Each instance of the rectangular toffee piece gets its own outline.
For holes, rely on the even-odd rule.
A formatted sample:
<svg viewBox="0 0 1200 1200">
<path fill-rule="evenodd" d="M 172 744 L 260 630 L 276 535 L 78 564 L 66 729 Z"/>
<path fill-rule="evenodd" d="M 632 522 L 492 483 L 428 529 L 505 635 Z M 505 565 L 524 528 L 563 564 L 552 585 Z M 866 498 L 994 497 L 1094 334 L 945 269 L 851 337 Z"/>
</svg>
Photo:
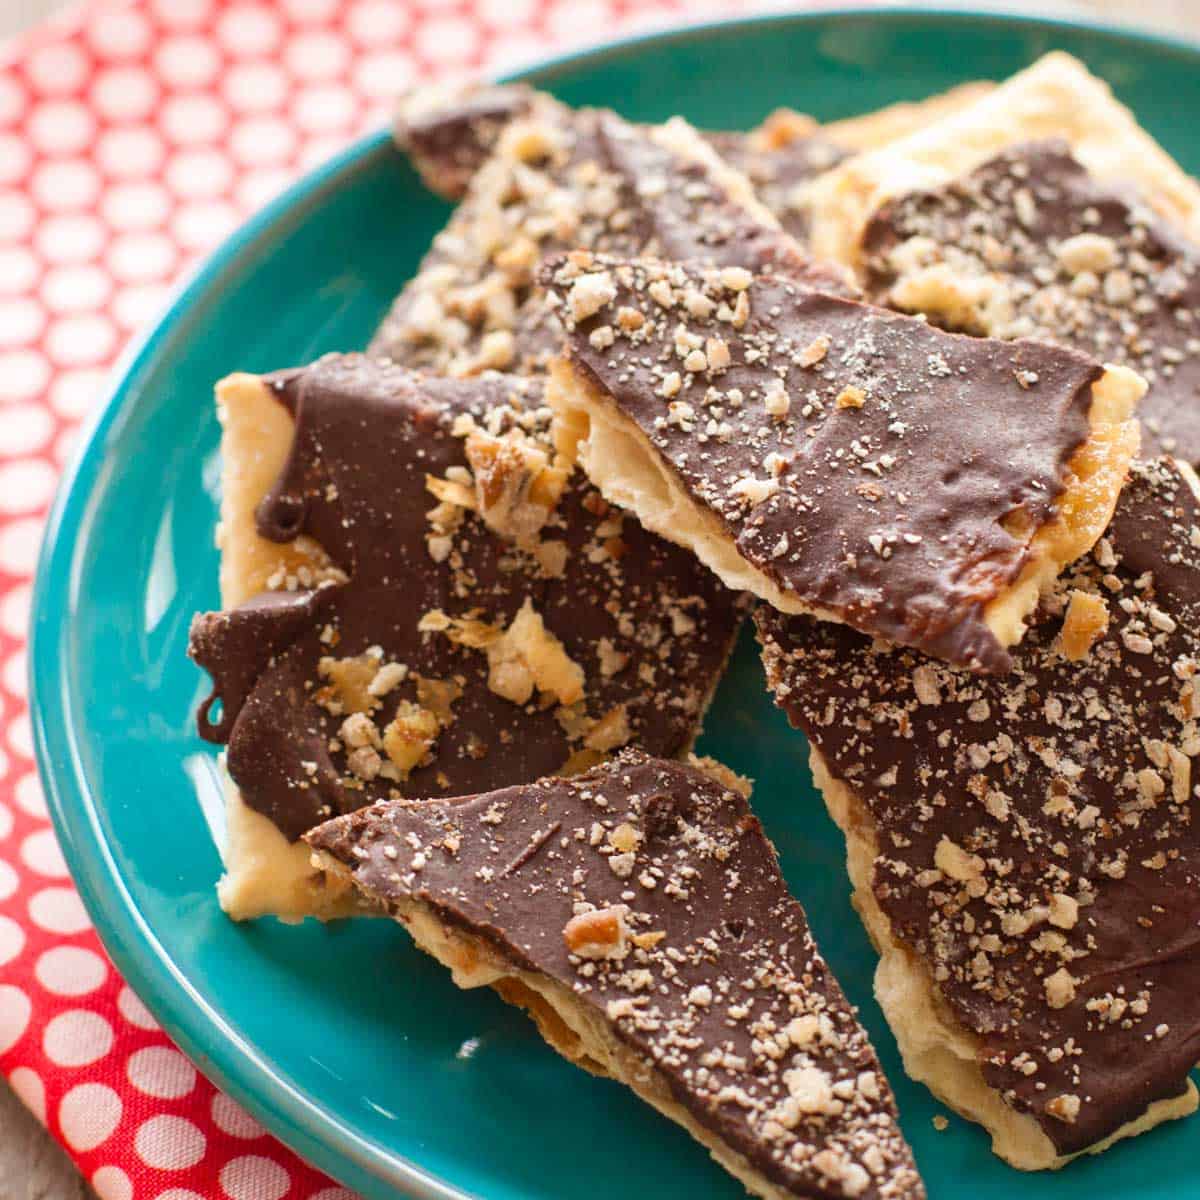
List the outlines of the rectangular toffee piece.
<svg viewBox="0 0 1200 1200">
<path fill-rule="evenodd" d="M 1151 386 L 1140 412 L 1145 458 L 1164 452 L 1200 464 L 1200 189 L 1137 124 L 1133 115 L 1075 60 L 1053 53 L 976 103 L 897 142 L 842 164 L 812 188 L 816 253 L 855 268 L 870 300 L 905 311 L 922 313 L 941 326 L 989 336 L 1045 338 L 1138 371 Z"/>
<path fill-rule="evenodd" d="M 467 380 L 425 379 L 387 362 L 333 354 L 304 369 L 267 376 L 233 375 L 217 389 L 223 430 L 222 611 L 197 617 L 188 649 L 215 685 L 198 718 L 203 737 L 226 746 L 230 793 L 222 903 L 232 917 L 338 915 L 349 901 L 314 878 L 300 835 L 330 817 L 382 798 L 481 791 L 589 766 L 633 739 L 667 757 L 689 751 L 742 617 L 739 601 L 689 555 L 613 508 L 553 450 L 541 382 L 493 375 Z"/>
<path fill-rule="evenodd" d="M 756 615 L 769 682 L 779 705 L 810 740 L 815 775 L 833 816 L 845 833 L 856 904 L 881 955 L 875 989 L 912 1075 L 952 1107 L 989 1130 L 996 1153 L 1021 1169 L 1053 1168 L 1197 1109 L 1197 1089 L 1187 1076 L 1200 1059 L 1200 771 L 1200 486 L 1190 468 L 1164 459 L 1136 464 L 1107 533 L 1045 599 L 1005 678 L 972 675 L 905 649 L 887 647 L 848 629 L 759 608 Z"/>
<path fill-rule="evenodd" d="M 1131 413 L 1144 387 L 1135 374 L 1041 342 L 977 339 L 941 332 L 916 319 L 827 294 L 784 277 L 647 262 L 622 262 L 578 252 L 547 266 L 546 275 L 568 333 L 563 357 L 554 367 L 549 391 L 563 453 L 577 457 L 605 497 L 637 514 L 644 525 L 692 550 L 730 586 L 753 593 L 784 612 L 808 612 L 982 671 L 1003 671 L 1039 594 L 1065 565 L 1090 549 L 1108 521 L 1138 439 Z"/>
<path fill-rule="evenodd" d="M 383 803 L 331 821 L 306 835 L 316 864 L 405 925 L 419 946 L 450 968 L 459 987 L 492 986 L 508 1001 L 527 1009 L 550 1045 L 579 1066 L 619 1080 L 698 1139 L 720 1164 L 757 1196 L 921 1200 L 925 1193 L 897 1121 L 894 1099 L 866 1034 L 814 943 L 802 908 L 787 892 L 773 848 L 746 803 L 747 783 L 713 762 L 680 765 L 627 749 L 609 764 L 572 779 L 552 779 L 453 800 Z"/>
</svg>

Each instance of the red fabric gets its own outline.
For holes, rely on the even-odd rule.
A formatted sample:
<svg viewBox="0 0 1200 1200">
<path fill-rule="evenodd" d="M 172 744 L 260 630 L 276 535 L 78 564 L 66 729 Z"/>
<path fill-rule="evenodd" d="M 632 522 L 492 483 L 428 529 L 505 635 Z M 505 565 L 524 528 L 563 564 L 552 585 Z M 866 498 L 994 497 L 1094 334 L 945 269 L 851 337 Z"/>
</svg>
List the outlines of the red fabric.
<svg viewBox="0 0 1200 1200">
<path fill-rule="evenodd" d="M 154 317 L 173 281 L 281 186 L 360 133 L 385 123 L 394 93 L 432 75 L 499 69 L 573 43 L 701 15 L 697 5 L 680 0 L 147 0 L 89 5 L 0 49 L 0 1072 L 67 1149 L 102 1200 L 332 1200 L 350 1195 L 296 1158 L 194 1071 L 112 969 L 71 885 L 47 818 L 32 756 L 24 652 L 31 579 L 46 508 L 79 422 L 103 393 L 106 373 L 132 333 Z M 740 10 L 739 0 L 715 0 L 707 14 Z"/>
</svg>

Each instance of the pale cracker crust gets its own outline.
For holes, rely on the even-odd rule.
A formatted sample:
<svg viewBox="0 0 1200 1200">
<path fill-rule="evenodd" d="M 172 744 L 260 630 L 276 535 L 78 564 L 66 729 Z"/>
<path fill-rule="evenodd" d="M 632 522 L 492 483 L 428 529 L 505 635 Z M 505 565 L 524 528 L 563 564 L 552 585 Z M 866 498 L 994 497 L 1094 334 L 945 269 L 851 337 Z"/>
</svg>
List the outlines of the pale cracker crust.
<svg viewBox="0 0 1200 1200">
<path fill-rule="evenodd" d="M 1134 115 L 1114 98 L 1109 87 L 1068 54 L 1054 51 L 969 105 L 890 144 L 855 157 L 815 181 L 810 194 L 812 214 L 811 244 L 815 255 L 855 269 L 860 265 L 862 233 L 872 214 L 889 198 L 917 190 L 935 188 L 963 175 L 1006 148 L 1020 142 L 1054 137 L 1065 139 L 1080 162 L 1098 179 L 1137 183 L 1146 202 L 1194 238 L 1200 239 L 1200 188 L 1138 124 Z"/>
<path fill-rule="evenodd" d="M 868 113 L 823 124 L 819 128 L 820 134 L 841 146 L 860 151 L 874 149 L 924 128 L 969 106 L 994 90 L 997 85 L 990 81 L 972 81 L 915 102 L 899 102 Z"/>
<path fill-rule="evenodd" d="M 546 399 L 555 410 L 558 448 L 577 460 L 607 500 L 634 513 L 645 527 L 690 550 L 731 589 L 749 592 L 783 612 L 803 613 L 838 622 L 841 616 L 787 593 L 739 554 L 730 535 L 716 515 L 693 500 L 636 422 L 625 416 L 597 386 L 571 367 L 568 359 L 558 359 L 551 367 Z M 1124 367 L 1110 366 L 1094 385 L 1088 416 L 1090 435 L 1069 462 L 1067 483 L 1053 519 L 1032 535 L 1026 565 L 1016 580 L 985 607 L 985 622 L 1003 647 L 1018 643 L 1040 595 L 1066 565 L 1090 550 L 1108 525 L 1129 466 L 1137 451 L 1139 435 L 1132 413 L 1146 389 L 1141 377 Z"/>
<path fill-rule="evenodd" d="M 1016 1168 L 1027 1171 L 1060 1169 L 1081 1155 L 1101 1153 L 1119 1141 L 1140 1135 L 1161 1123 L 1191 1115 L 1200 1107 L 1200 1095 L 1191 1080 L 1181 1096 L 1152 1103 L 1141 1117 L 1117 1130 L 1112 1136 L 1078 1154 L 1060 1156 L 1035 1119 L 1008 1106 L 999 1091 L 989 1086 L 979 1065 L 979 1040 L 953 1017 L 926 968 L 894 934 L 891 923 L 876 900 L 871 883 L 874 864 L 880 855 L 875 826 L 868 809 L 845 784 L 833 777 L 819 753 L 813 748 L 809 756 L 814 778 L 832 818 L 846 837 L 848 871 L 853 888 L 853 902 L 880 957 L 875 980 L 875 994 L 900 1048 L 905 1069 L 911 1078 L 926 1085 L 938 1099 L 967 1119 L 983 1125 L 991 1135 L 993 1152 Z"/>
<path fill-rule="evenodd" d="M 220 581 L 222 606 L 230 609 L 268 588 L 268 581 L 280 571 L 291 574 L 303 566 L 325 575 L 331 564 L 318 543 L 304 536 L 291 543 L 279 544 L 260 537 L 255 524 L 255 509 L 283 470 L 292 441 L 295 421 L 257 376 L 237 372 L 217 384 L 217 413 L 222 425 L 222 501 L 217 543 L 221 551 Z M 226 871 L 217 888 L 222 909 L 234 920 L 247 920 L 270 914 L 292 922 L 310 915 L 325 919 L 348 915 L 358 908 L 352 892 L 331 890 L 309 865 L 310 853 L 304 843 L 290 843 L 268 818 L 246 806 L 233 781 L 226 780 L 226 843 L 220 848 Z"/>
</svg>

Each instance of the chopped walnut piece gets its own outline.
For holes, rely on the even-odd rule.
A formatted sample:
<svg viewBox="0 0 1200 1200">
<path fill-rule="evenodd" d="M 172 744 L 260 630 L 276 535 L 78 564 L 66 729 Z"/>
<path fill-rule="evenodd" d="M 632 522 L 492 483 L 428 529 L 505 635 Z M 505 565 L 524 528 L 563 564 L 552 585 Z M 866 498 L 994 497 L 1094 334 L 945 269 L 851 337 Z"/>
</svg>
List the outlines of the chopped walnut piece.
<svg viewBox="0 0 1200 1200">
<path fill-rule="evenodd" d="M 1087 657 L 1092 647 L 1106 632 L 1109 622 L 1109 615 L 1106 603 L 1101 595 L 1076 589 L 1071 591 L 1069 604 L 1060 635 L 1059 650 L 1068 661 L 1079 661 Z"/>
<path fill-rule="evenodd" d="M 418 622 L 418 629 L 422 632 L 435 632 L 442 633 L 452 642 L 474 649 L 484 649 L 501 637 L 502 631 L 499 627 L 477 619 L 473 617 L 451 618 L 440 609 L 433 609 L 423 615 Z"/>
<path fill-rule="evenodd" d="M 558 638 L 548 630 L 528 597 L 506 631 L 486 646 L 489 663 L 489 686 L 493 692 L 520 705 L 529 701 L 535 689 L 552 694 L 562 705 L 569 706 L 583 697 L 585 673 L 567 654 Z"/>
<path fill-rule="evenodd" d="M 1056 927 L 1067 930 L 1074 928 L 1077 923 L 1079 906 L 1077 901 L 1072 897 L 1059 893 L 1051 896 L 1049 906 L 1049 922 Z"/>
<path fill-rule="evenodd" d="M 563 930 L 564 941 L 570 953 L 586 959 L 621 959 L 628 954 L 628 931 L 625 919 L 627 908 L 623 904 L 586 912 L 575 916 L 568 921 Z"/>
<path fill-rule="evenodd" d="M 561 496 L 569 475 L 569 468 L 561 462 L 552 463 L 546 450 L 520 429 L 509 430 L 502 436 L 495 436 L 476 428 L 466 438 L 465 449 L 475 482 L 475 507 L 489 528 L 504 538 L 521 543 L 531 541 L 546 523 Z"/>
<path fill-rule="evenodd" d="M 1058 261 L 1069 274 L 1076 276 L 1084 272 L 1099 274 L 1111 269 L 1117 262 L 1117 248 L 1111 238 L 1093 233 L 1081 233 L 1065 240 L 1058 246 L 1057 255 Z"/>
<path fill-rule="evenodd" d="M 611 751 L 629 742 L 633 735 L 628 719 L 626 704 L 620 704 L 611 709 L 592 726 L 585 739 L 584 747 L 604 753 Z"/>
<path fill-rule="evenodd" d="M 985 863 L 976 855 L 970 854 L 944 835 L 936 848 L 935 862 L 939 870 L 948 877 L 959 882 L 966 882 L 982 876 Z"/>
<path fill-rule="evenodd" d="M 378 654 L 365 653 L 357 656 L 345 658 L 322 657 L 318 663 L 318 674 L 328 685 L 317 692 L 317 700 L 333 714 L 368 713 L 378 707 L 380 700 L 369 690 L 380 668 L 380 658 Z"/>
<path fill-rule="evenodd" d="M 418 675 L 416 679 L 418 702 L 422 707 L 432 712 L 444 727 L 454 721 L 453 705 L 463 694 L 463 687 L 457 680 L 451 679 L 444 680 Z"/>
<path fill-rule="evenodd" d="M 382 740 L 384 750 L 403 778 L 424 761 L 430 752 L 441 729 L 441 723 L 437 715 L 428 709 L 406 700 L 401 702 L 393 719 L 384 729 Z"/>
<path fill-rule="evenodd" d="M 1069 1094 L 1055 1097 L 1046 1105 L 1046 1110 L 1049 1114 L 1062 1121 L 1069 1124 L 1074 1124 L 1078 1117 L 1081 1107 L 1081 1102 L 1078 1096 Z"/>
<path fill-rule="evenodd" d="M 831 345 L 831 337 L 827 334 L 820 334 L 801 351 L 799 357 L 799 366 L 806 368 L 814 366 L 825 358 Z"/>
<path fill-rule="evenodd" d="M 1047 1002 L 1052 1009 L 1059 1009 L 1067 1007 L 1075 999 L 1076 991 L 1076 980 L 1065 968 L 1061 968 L 1053 974 L 1045 978 L 1044 982 Z"/>
<path fill-rule="evenodd" d="M 474 490 L 464 481 L 427 475 L 425 481 L 427 490 L 441 503 L 451 505 L 459 509 L 474 510 L 476 506 L 476 499 Z"/>
<path fill-rule="evenodd" d="M 568 297 L 568 301 L 572 315 L 577 320 L 583 320 L 595 314 L 617 296 L 617 288 L 607 270 L 579 276 L 572 285 Z"/>
</svg>

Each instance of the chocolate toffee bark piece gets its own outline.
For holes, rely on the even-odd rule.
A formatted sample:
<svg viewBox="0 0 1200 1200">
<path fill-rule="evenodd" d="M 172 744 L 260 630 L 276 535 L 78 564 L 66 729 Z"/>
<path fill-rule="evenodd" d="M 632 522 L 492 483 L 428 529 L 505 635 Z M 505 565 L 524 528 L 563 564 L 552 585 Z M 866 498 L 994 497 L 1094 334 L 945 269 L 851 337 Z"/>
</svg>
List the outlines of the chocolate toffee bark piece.
<svg viewBox="0 0 1200 1200">
<path fill-rule="evenodd" d="M 985 95 L 995 85 L 980 82 L 966 84 L 918 102 L 894 104 L 878 111 L 821 125 L 810 117 L 786 108 L 777 110 L 750 133 L 710 133 L 705 135 L 721 155 L 749 179 L 760 199 L 778 219 L 785 230 L 803 244 L 807 243 L 810 224 L 810 183 L 855 153 L 882 145 L 951 114 Z"/>
<path fill-rule="evenodd" d="M 809 736 L 817 779 L 847 839 L 856 903 L 881 954 L 876 993 L 901 1045 L 907 1069 L 950 1105 L 990 1129 L 996 1152 L 1022 1169 L 1049 1168 L 1197 1109 L 1197 1092 L 1187 1073 L 1200 1059 L 1200 836 L 1194 816 L 1200 797 L 1195 761 L 1200 751 L 1200 493 L 1192 470 L 1164 459 L 1136 465 L 1106 535 L 1046 601 L 1005 678 L 981 678 L 837 627 L 759 609 L 757 619 L 770 686 L 792 722 Z"/>
<path fill-rule="evenodd" d="M 1102 183 L 1091 176 L 1062 140 L 1014 145 L 968 174 L 934 190 L 914 192 L 887 202 L 872 218 L 863 236 L 865 281 L 869 294 L 880 302 L 908 311 L 921 311 L 941 325 L 999 337 L 1030 336 L 1045 338 L 1136 369 L 1151 386 L 1139 413 L 1144 431 L 1142 454 L 1149 459 L 1164 450 L 1193 463 L 1200 462 L 1200 249 L 1142 203 L 1133 185 Z"/>
<path fill-rule="evenodd" d="M 1131 112 L 1115 100 L 1108 87 L 1067 54 L 1054 52 L 968 105 L 907 136 L 850 159 L 815 182 L 811 190 L 812 248 L 817 257 L 859 268 L 864 260 L 863 233 L 872 217 L 887 200 L 912 192 L 943 187 L 1013 145 L 1050 138 L 1062 138 L 1085 168 L 1101 183 L 1136 183 L 1145 203 L 1194 239 L 1200 237 L 1200 185 L 1190 178 L 1139 125 Z"/>
<path fill-rule="evenodd" d="M 329 817 L 381 798 L 485 790 L 591 764 L 632 739 L 666 756 L 687 751 L 727 655 L 741 610 L 736 599 L 693 559 L 614 509 L 555 453 L 539 382 L 492 375 L 464 381 L 426 378 L 362 356 L 332 356 L 302 370 L 263 377 L 233 376 L 218 389 L 224 425 L 225 496 L 222 517 L 224 611 L 198 617 L 190 653 L 213 675 L 214 691 L 199 715 L 202 735 L 226 744 L 233 790 L 223 903 L 233 916 L 339 912 L 346 898 L 315 888 L 300 834 Z"/>
<path fill-rule="evenodd" d="M 542 369 L 561 343 L 562 328 L 534 275 L 543 256 L 582 246 L 630 257 L 648 254 L 664 258 L 804 271 L 808 264 L 797 246 L 755 196 L 745 177 L 725 163 L 694 129 L 677 119 L 659 127 L 636 127 L 605 110 L 564 110 L 561 120 L 540 111 L 509 123 L 499 138 L 495 153 L 471 180 L 468 193 L 372 341 L 371 351 L 411 366 L 464 376 L 490 368 L 534 373 Z M 830 287 L 846 286 L 838 268 L 823 270 Z"/>
<path fill-rule="evenodd" d="M 694 270 L 675 265 L 618 263 L 580 253 L 548 268 L 568 333 L 565 356 L 555 368 L 550 391 L 565 452 L 575 454 L 606 497 L 636 513 L 644 525 L 690 548 L 730 586 L 752 592 L 785 612 L 809 612 L 977 669 L 1002 670 L 1042 587 L 1093 544 L 1107 523 L 1138 438 L 1130 413 L 1143 386 L 1134 374 L 1048 344 L 975 339 L 941 332 L 920 321 L 812 290 L 782 277 L 754 276 L 744 269 Z"/>
<path fill-rule="evenodd" d="M 618 1079 L 693 1135 L 754 1194 L 765 1197 L 921 1198 L 925 1192 L 899 1128 L 892 1094 L 865 1033 L 814 943 L 802 909 L 786 890 L 774 852 L 740 789 L 749 786 L 716 764 L 686 766 L 627 750 L 613 762 L 572 780 L 553 779 L 450 801 L 384 803 L 332 821 L 306 835 L 319 864 L 407 926 L 420 947 L 450 968 L 459 987 L 492 986 L 508 1001 L 528 1008 L 548 1043 L 573 1062 Z"/>
</svg>

